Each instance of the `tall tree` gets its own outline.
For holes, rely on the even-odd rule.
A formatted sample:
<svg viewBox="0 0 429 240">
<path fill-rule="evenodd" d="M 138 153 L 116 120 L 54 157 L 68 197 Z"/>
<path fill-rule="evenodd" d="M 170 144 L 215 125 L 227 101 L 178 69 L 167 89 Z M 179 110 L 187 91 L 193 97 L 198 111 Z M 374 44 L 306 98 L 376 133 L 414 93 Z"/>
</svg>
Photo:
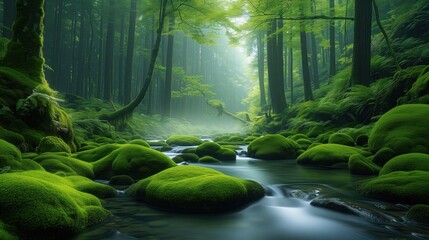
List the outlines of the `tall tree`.
<svg viewBox="0 0 429 240">
<path fill-rule="evenodd" d="M 352 70 L 351 74 L 350 85 L 368 85 L 371 83 L 370 72 L 371 44 L 371 36 L 372 14 L 372 0 L 355 0 L 355 17 L 354 40 L 353 52 L 352 65 Z"/>
<path fill-rule="evenodd" d="M 115 0 L 109 0 L 109 8 L 108 23 L 106 37 L 105 53 L 104 76 L 104 90 L 103 99 L 108 100 L 112 100 L 112 95 L 113 73 L 113 52 L 115 32 Z"/>
<path fill-rule="evenodd" d="M 12 26 L 16 15 L 16 7 L 15 5 L 16 1 L 14 0 L 3 0 L 3 24 L 2 29 L 3 37 L 5 37 L 11 39 L 13 34 Z"/>
<path fill-rule="evenodd" d="M 268 76 L 269 88 L 270 92 L 272 109 L 274 113 L 281 113 L 287 106 L 285 96 L 284 83 L 283 79 L 281 75 L 283 66 L 279 65 L 278 57 L 279 51 L 279 45 L 277 31 L 278 29 L 277 20 L 274 19 L 269 22 L 269 28 L 267 32 L 267 54 Z"/>
<path fill-rule="evenodd" d="M 329 76 L 331 77 L 335 75 L 336 73 L 336 54 L 335 47 L 336 45 L 335 40 L 336 42 L 335 33 L 335 21 L 331 20 L 333 21 L 330 21 L 329 33 L 330 49 L 330 65 Z M 335 11 L 335 0 L 329 0 L 330 2 L 329 6 L 330 8 L 331 16 L 334 17 Z"/>
<path fill-rule="evenodd" d="M 173 54 L 174 36 L 173 29 L 174 31 L 175 20 L 174 16 L 170 16 L 169 23 L 169 33 L 167 41 L 166 72 L 165 83 L 163 104 L 162 113 L 162 119 L 166 119 L 170 117 L 171 111 L 171 101 L 172 81 L 173 59 Z"/>
<path fill-rule="evenodd" d="M 259 83 L 260 95 L 260 99 L 261 111 L 264 111 L 267 105 L 265 91 L 265 50 L 264 43 L 262 39 L 263 36 L 261 32 L 259 32 L 257 38 L 257 43 L 258 63 L 258 75 Z"/>
<path fill-rule="evenodd" d="M 124 103 L 129 103 L 131 100 L 131 89 L 133 62 L 134 46 L 135 38 L 136 16 L 137 0 L 131 0 L 130 7 L 130 11 L 129 26 L 128 35 L 127 52 L 125 64 L 124 90 Z"/>
<path fill-rule="evenodd" d="M 300 40 L 301 49 L 302 69 L 303 75 L 304 91 L 304 95 L 305 101 L 308 101 L 313 100 L 313 97 L 311 84 L 309 67 L 308 62 L 308 56 L 307 39 L 307 35 L 305 29 L 305 27 L 303 23 L 301 23 Z"/>
</svg>

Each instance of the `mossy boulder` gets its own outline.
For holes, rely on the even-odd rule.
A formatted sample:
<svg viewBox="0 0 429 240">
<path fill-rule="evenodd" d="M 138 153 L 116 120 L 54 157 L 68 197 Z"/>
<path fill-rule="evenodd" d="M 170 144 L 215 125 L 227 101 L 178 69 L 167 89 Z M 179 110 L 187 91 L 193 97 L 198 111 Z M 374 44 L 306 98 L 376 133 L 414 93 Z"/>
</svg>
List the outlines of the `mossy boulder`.
<svg viewBox="0 0 429 240">
<path fill-rule="evenodd" d="M 278 134 L 271 134 L 259 138 L 251 142 L 248 147 L 248 156 L 259 159 L 270 160 L 277 160 L 292 159 L 296 157 L 297 153 L 300 149 L 300 147 L 294 140 L 290 139 Z"/>
<path fill-rule="evenodd" d="M 46 171 L 64 176 L 78 175 L 93 179 L 94 177 L 93 167 L 90 163 L 79 160 L 80 159 L 73 158 L 67 155 L 64 155 L 53 152 L 47 152 L 33 158 L 33 160 L 41 165 Z"/>
<path fill-rule="evenodd" d="M 131 185 L 135 182 L 133 178 L 127 175 L 118 175 L 111 177 L 109 181 L 109 185 L 127 185 L 127 186 Z"/>
<path fill-rule="evenodd" d="M 375 153 L 373 161 L 376 164 L 382 167 L 383 166 L 391 159 L 397 155 L 395 151 L 390 148 L 386 147 L 383 147 Z"/>
<path fill-rule="evenodd" d="M 9 169 L 9 171 L 32 170 L 43 170 L 43 168 L 37 163 L 29 159 L 22 159 L 22 155 L 20 150 L 14 145 L 4 140 L 0 139 L 0 167 L 2 170 Z"/>
<path fill-rule="evenodd" d="M 411 171 L 418 170 L 429 171 L 429 154 L 417 153 L 407 153 L 409 154 L 404 154 L 397 156 L 393 158 L 384 165 L 380 172 L 380 175 L 384 175 L 392 172 L 399 171 Z"/>
<path fill-rule="evenodd" d="M 236 155 L 234 151 L 230 149 L 222 147 L 222 146 L 215 142 L 206 142 L 199 145 L 196 149 L 196 153 L 199 157 L 210 156 L 221 161 L 235 161 L 236 159 Z"/>
<path fill-rule="evenodd" d="M 23 136 L 21 134 L 11 131 L 0 126 L 0 139 L 2 139 L 15 145 L 15 146 L 19 146 L 24 144 L 25 140 Z"/>
<path fill-rule="evenodd" d="M 419 204 L 412 206 L 411 208 L 407 213 L 405 217 L 408 220 L 416 222 L 425 224 L 429 224 L 429 205 Z"/>
<path fill-rule="evenodd" d="M 348 135 L 344 133 L 335 133 L 329 136 L 328 143 L 337 144 L 338 144 L 349 146 L 355 146 L 355 142 L 354 142 L 353 138 Z"/>
<path fill-rule="evenodd" d="M 245 144 L 249 144 L 250 143 L 260 137 L 258 136 L 250 136 L 246 137 L 243 141 Z"/>
<path fill-rule="evenodd" d="M 188 135 L 171 135 L 166 141 L 166 143 L 170 145 L 183 146 L 194 146 L 199 145 L 204 142 L 196 136 Z"/>
<path fill-rule="evenodd" d="M 115 189 L 108 185 L 96 182 L 93 181 L 87 178 L 80 176 L 68 176 L 64 178 L 67 179 L 71 184 L 74 188 L 82 192 L 89 193 L 97 197 L 102 199 L 106 198 L 115 197 L 117 193 Z"/>
<path fill-rule="evenodd" d="M 134 144 L 150 148 L 150 145 L 145 141 L 141 139 L 135 139 L 133 140 L 128 143 L 133 144 Z"/>
<path fill-rule="evenodd" d="M 103 208 L 98 198 L 92 195 L 76 190 L 68 180 L 53 174 L 41 171 L 26 171 L 22 172 L 0 174 L 0 206 L 2 206 L 0 213 L 0 219 L 6 224 L 12 226 L 20 238 L 29 239 L 51 239 L 68 238 L 80 232 L 86 227 L 99 223 L 108 217 L 111 214 Z"/>
<path fill-rule="evenodd" d="M 93 163 L 95 177 L 98 178 L 110 179 L 113 175 L 128 175 L 134 178 L 139 179 L 148 177 L 170 167 L 176 166 L 176 164 L 167 156 L 162 153 L 152 149 L 138 145 L 132 144 L 124 144 L 104 157 Z"/>
<path fill-rule="evenodd" d="M 298 156 L 297 161 L 298 164 L 309 165 L 321 166 L 325 166 L 329 167 L 338 164 L 348 164 L 349 158 L 354 154 L 358 154 L 369 157 L 370 153 L 360 149 L 354 147 L 337 144 L 323 144 L 311 148 Z"/>
<path fill-rule="evenodd" d="M 197 154 L 193 153 L 183 153 L 176 156 L 179 157 L 183 159 L 183 161 L 190 162 L 198 162 L 199 158 L 199 156 Z"/>
<path fill-rule="evenodd" d="M 417 170 L 415 171 L 410 171 L 406 172 L 402 171 L 398 171 L 383 175 L 364 181 L 357 187 L 357 191 L 366 196 L 396 203 L 413 204 L 429 204 L 429 172 Z"/>
<path fill-rule="evenodd" d="M 425 104 L 408 104 L 396 107 L 384 114 L 375 125 L 373 130 L 370 136 L 368 145 L 371 151 L 374 153 L 385 147 L 389 148 L 395 151 L 396 155 L 413 152 L 429 153 L 429 139 L 427 136 L 427 129 L 429 129 L 429 123 L 428 119 L 429 113 L 429 105 Z"/>
<path fill-rule="evenodd" d="M 18 237 L 14 234 L 12 232 L 12 227 L 5 224 L 5 222 L 4 224 L 0 218 L 0 239 L 5 240 L 18 240 Z"/>
<path fill-rule="evenodd" d="M 126 192 L 137 200 L 146 202 L 156 207 L 174 211 L 205 213 L 216 213 L 233 210 L 245 206 L 251 202 L 262 198 L 265 194 L 262 186 L 254 181 L 245 180 L 225 175 L 222 173 L 212 169 L 196 166 L 179 166 L 170 168 L 148 178 L 139 181 L 128 189 Z"/>
<path fill-rule="evenodd" d="M 296 141 L 300 139 L 308 139 L 308 136 L 304 134 L 300 133 L 301 134 L 296 134 L 286 137 L 295 141 Z M 282 136 L 284 136 L 283 134 Z"/>
<path fill-rule="evenodd" d="M 300 147 L 302 150 L 306 150 L 314 143 L 311 140 L 307 139 L 298 139 L 296 142 Z"/>
<path fill-rule="evenodd" d="M 372 158 L 365 157 L 359 154 L 354 154 L 349 157 L 348 163 L 348 167 L 351 173 L 361 175 L 378 175 L 378 172 L 379 174 L 381 168 L 377 165 L 372 162 Z"/>
<path fill-rule="evenodd" d="M 42 138 L 39 145 L 36 150 L 36 151 L 40 153 L 49 152 L 64 152 L 71 153 L 71 149 L 70 148 L 61 138 L 54 136 L 47 136 Z"/>
<path fill-rule="evenodd" d="M 119 148 L 120 148 L 121 144 L 107 144 L 99 147 L 92 148 L 90 149 L 75 153 L 73 156 L 78 159 L 88 162 L 94 162 L 108 155 L 115 150 Z"/>
<path fill-rule="evenodd" d="M 204 156 L 200 158 L 198 162 L 200 163 L 209 164 L 217 164 L 222 163 L 219 160 L 211 156 Z"/>
</svg>

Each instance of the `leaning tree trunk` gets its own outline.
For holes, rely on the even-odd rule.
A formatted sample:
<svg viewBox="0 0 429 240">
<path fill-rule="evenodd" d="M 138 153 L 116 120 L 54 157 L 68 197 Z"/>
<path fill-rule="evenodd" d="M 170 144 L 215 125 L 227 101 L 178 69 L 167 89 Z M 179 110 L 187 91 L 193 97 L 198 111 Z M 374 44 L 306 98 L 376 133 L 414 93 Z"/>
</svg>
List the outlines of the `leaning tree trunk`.
<svg viewBox="0 0 429 240">
<path fill-rule="evenodd" d="M 112 113 L 108 114 L 104 114 L 100 116 L 100 119 L 107 120 L 113 122 L 121 122 L 132 116 L 133 112 L 137 107 L 143 100 L 146 94 L 151 82 L 154 71 L 156 59 L 159 51 L 163 28 L 166 15 L 166 10 L 167 0 L 162 0 L 160 8 L 159 17 L 159 23 L 156 35 L 155 43 L 152 50 L 150 62 L 148 72 L 143 86 L 138 95 L 134 100 L 124 107 Z"/>
</svg>

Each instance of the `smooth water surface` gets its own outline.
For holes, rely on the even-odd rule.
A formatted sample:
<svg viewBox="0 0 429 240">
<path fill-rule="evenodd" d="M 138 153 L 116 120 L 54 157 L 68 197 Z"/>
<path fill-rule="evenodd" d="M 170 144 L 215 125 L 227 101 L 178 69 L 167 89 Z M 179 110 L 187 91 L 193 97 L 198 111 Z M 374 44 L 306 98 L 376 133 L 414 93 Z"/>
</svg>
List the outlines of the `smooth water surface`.
<svg viewBox="0 0 429 240">
<path fill-rule="evenodd" d="M 305 239 L 320 240 L 327 239 L 331 240 L 338 239 L 429 239 L 429 227 L 405 222 L 402 218 L 407 210 L 407 206 L 395 205 L 364 198 L 354 191 L 354 184 L 365 177 L 352 175 L 345 169 L 323 169 L 297 165 L 294 160 L 282 161 L 263 161 L 239 156 L 235 163 L 216 165 L 203 165 L 213 168 L 230 175 L 246 179 L 251 179 L 263 184 L 267 192 L 267 196 L 255 203 L 241 210 L 231 213 L 212 215 L 180 214 L 167 212 L 150 208 L 143 203 L 137 203 L 122 192 L 115 198 L 103 200 L 105 207 L 112 212 L 113 216 L 102 224 L 89 229 L 74 240 L 93 239 L 160 239 L 165 240 L 172 239 L 183 240 L 200 239 L 209 240 L 213 239 L 226 240 L 274 240 L 289 239 L 294 240 Z M 341 206 L 346 206 L 347 214 L 336 211 L 310 205 L 313 199 L 327 199 L 332 202 L 339 202 Z M 176 153 L 168 153 L 170 157 Z"/>
</svg>

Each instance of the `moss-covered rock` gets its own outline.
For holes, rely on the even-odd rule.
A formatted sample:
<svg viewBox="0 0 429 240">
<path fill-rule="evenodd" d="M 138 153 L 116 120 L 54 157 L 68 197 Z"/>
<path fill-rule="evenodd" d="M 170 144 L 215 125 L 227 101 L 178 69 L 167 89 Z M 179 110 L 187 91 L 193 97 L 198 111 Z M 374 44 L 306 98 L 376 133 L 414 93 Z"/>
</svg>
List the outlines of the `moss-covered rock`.
<svg viewBox="0 0 429 240">
<path fill-rule="evenodd" d="M 357 191 L 366 196 L 383 200 L 396 203 L 413 204 L 429 204 L 429 180 L 429 172 L 416 170 L 407 172 L 402 171 L 398 171 L 376 177 L 372 179 L 364 181 L 358 186 Z"/>
<path fill-rule="evenodd" d="M 176 157 L 179 157 L 183 159 L 183 161 L 190 162 L 198 162 L 199 158 L 199 156 L 197 154 L 193 153 L 184 153 L 180 154 Z"/>
<path fill-rule="evenodd" d="M 9 226 L 3 223 L 1 219 L 0 220 L 0 239 L 5 240 L 18 240 L 18 237 L 14 234 L 12 232 L 12 227 Z"/>
<path fill-rule="evenodd" d="M 128 143 L 133 144 L 134 144 L 150 148 L 150 145 L 145 141 L 141 139 L 135 139 L 133 140 Z"/>
<path fill-rule="evenodd" d="M 104 157 L 93 163 L 95 177 L 98 178 L 110 179 L 113 175 L 128 175 L 134 178 L 139 179 L 148 177 L 170 167 L 176 166 L 176 164 L 167 156 L 153 149 L 133 144 L 124 144 Z"/>
<path fill-rule="evenodd" d="M 338 164 L 344 164 L 342 163 L 348 164 L 349 159 L 351 155 L 355 154 L 359 154 L 365 156 L 369 156 L 370 153 L 360 149 L 354 147 L 337 144 L 323 144 L 311 148 L 298 156 L 297 161 L 298 164 L 304 164 L 320 166 L 332 166 Z"/>
<path fill-rule="evenodd" d="M 11 170 L 10 171 L 33 170 L 43 170 L 43 168 L 37 163 L 29 159 L 22 159 L 22 155 L 19 149 L 14 145 L 8 142 L 1 139 L 0 140 L 0 168 L 4 170 L 7 169 Z"/>
<path fill-rule="evenodd" d="M 387 147 L 394 150 L 397 155 L 413 152 L 429 153 L 429 139 L 426 134 L 429 127 L 429 121 L 427 120 L 429 115 L 429 105 L 425 104 L 410 104 L 398 106 L 392 109 L 383 115 L 376 124 L 370 136 L 368 145 L 371 151 L 375 153 L 381 149 Z"/>
<path fill-rule="evenodd" d="M 61 138 L 53 136 L 47 136 L 42 138 L 39 145 L 36 150 L 36 151 L 40 153 L 47 152 L 64 152 L 71 153 L 71 149 L 70 148 Z"/>
<path fill-rule="evenodd" d="M 335 133 L 329 136 L 328 143 L 337 144 L 338 144 L 349 146 L 355 146 L 355 142 L 354 142 L 353 138 L 348 135 L 344 133 Z"/>
<path fill-rule="evenodd" d="M 385 147 L 383 148 L 382 148 L 378 151 L 375 153 L 373 161 L 376 164 L 382 167 L 383 166 L 391 159 L 397 155 L 395 151 L 390 148 L 386 147 Z"/>
<path fill-rule="evenodd" d="M 295 141 L 291 139 L 285 138 L 284 136 L 277 134 L 271 134 L 259 138 L 250 143 L 248 147 L 248 156 L 259 159 L 272 160 L 276 160 L 291 159 L 296 157 L 297 153 L 300 149 L 299 145 Z"/>
<path fill-rule="evenodd" d="M 365 157 L 359 154 L 354 154 L 350 156 L 348 163 L 348 167 L 351 173 L 355 174 L 364 175 L 378 175 L 378 172 L 379 174 L 381 168 L 377 165 L 372 162 L 371 160 L 372 158 Z"/>
<path fill-rule="evenodd" d="M 428 224 L 429 222 L 429 205 L 419 204 L 412 206 L 411 208 L 407 213 L 405 217 L 408 220 L 420 223 Z"/>
<path fill-rule="evenodd" d="M 303 134 L 299 133 L 301 134 L 296 134 L 286 137 L 291 139 L 295 141 L 296 141 L 300 139 L 308 139 L 308 136 L 304 134 Z"/>
<path fill-rule="evenodd" d="M 410 153 L 408 154 L 404 154 L 397 156 L 393 158 L 384 165 L 380 172 L 380 175 L 384 175 L 392 172 L 399 171 L 411 171 L 418 170 L 429 171 L 429 154 L 417 153 Z"/>
<path fill-rule="evenodd" d="M 71 184 L 74 188 L 82 192 L 89 193 L 97 197 L 102 199 L 106 198 L 115 197 L 117 193 L 115 189 L 108 185 L 103 184 L 95 182 L 87 178 L 80 176 L 67 176 L 69 177 L 65 177 Z"/>
<path fill-rule="evenodd" d="M 198 162 L 200 163 L 209 164 L 217 164 L 222 163 L 219 160 L 211 156 L 204 156 L 200 158 Z"/>
<path fill-rule="evenodd" d="M 131 186 L 127 192 L 137 200 L 146 202 L 154 206 L 174 211 L 209 213 L 215 213 L 237 209 L 264 196 L 264 190 L 262 186 L 253 181 L 240 179 L 225 175 L 215 170 L 207 168 L 195 166 L 177 166 L 179 167 L 170 168 L 148 178 L 142 180 Z"/>
<path fill-rule="evenodd" d="M 106 156 L 116 149 L 120 148 L 121 145 L 117 144 L 107 144 L 99 147 L 93 148 L 79 152 L 73 155 L 75 158 L 88 162 L 94 162 Z"/>
<path fill-rule="evenodd" d="M 22 135 L 12 131 L 6 129 L 1 126 L 0 127 L 0 139 L 2 139 L 15 145 L 15 146 L 19 146 L 24 144 L 25 140 L 23 136 Z"/>
<path fill-rule="evenodd" d="M 311 140 L 307 139 L 298 139 L 296 142 L 300 147 L 302 150 L 306 150 L 314 143 Z"/>
<path fill-rule="evenodd" d="M 243 141 L 245 144 L 249 144 L 256 139 L 260 137 L 258 136 L 250 136 L 246 137 Z"/>
<path fill-rule="evenodd" d="M 93 179 L 94 177 L 93 167 L 90 163 L 79 160 L 80 159 L 73 158 L 67 155 L 63 155 L 53 152 L 47 152 L 42 154 L 32 159 L 38 163 L 47 171 L 56 174 L 67 176 L 74 175 L 78 175 Z"/>
<path fill-rule="evenodd" d="M 362 135 L 358 135 L 356 139 L 356 145 L 359 146 L 366 146 L 368 145 L 368 141 L 369 137 L 367 134 L 360 134 Z"/>
<path fill-rule="evenodd" d="M 166 140 L 167 144 L 171 145 L 182 146 L 194 146 L 199 145 L 204 142 L 196 136 L 188 135 L 172 135 Z"/>
<path fill-rule="evenodd" d="M 196 149 L 196 153 L 199 157 L 210 156 L 221 161 L 235 161 L 236 159 L 236 155 L 234 151 L 230 149 L 222 147 L 222 146 L 215 142 L 206 142 L 199 145 Z"/>
<path fill-rule="evenodd" d="M 50 173 L 39 171 L 26 171 L 22 172 L 0 174 L 0 204 L 3 208 L 0 212 L 0 218 L 4 223 L 13 227 L 22 238 L 31 239 L 50 239 L 67 238 L 81 231 L 87 227 L 103 221 L 110 214 L 102 206 L 100 202 L 95 196 L 76 190 L 68 180 Z"/>
</svg>

